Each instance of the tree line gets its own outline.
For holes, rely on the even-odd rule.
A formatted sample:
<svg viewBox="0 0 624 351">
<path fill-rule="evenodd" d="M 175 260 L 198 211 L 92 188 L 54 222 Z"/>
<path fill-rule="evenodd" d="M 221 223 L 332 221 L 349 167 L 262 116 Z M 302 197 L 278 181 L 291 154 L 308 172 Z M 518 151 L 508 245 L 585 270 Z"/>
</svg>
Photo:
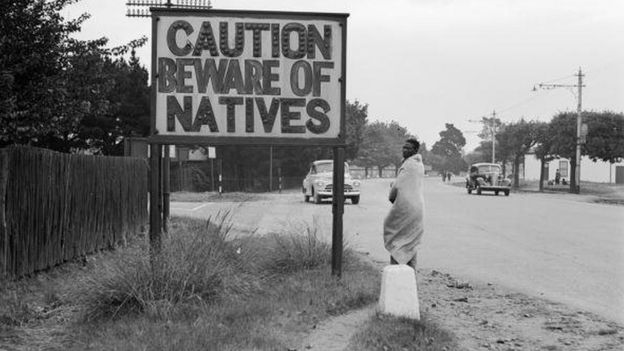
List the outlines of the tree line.
<svg viewBox="0 0 624 351">
<path fill-rule="evenodd" d="M 522 119 L 516 122 L 503 123 L 498 119 L 483 119 L 484 124 L 490 128 L 494 124 L 498 130 L 495 136 L 495 155 L 496 161 L 504 165 L 511 164 L 515 188 L 519 183 L 519 169 L 524 157 L 530 153 L 539 159 L 541 164 L 540 179 L 540 190 L 544 189 L 543 184 L 547 176 L 544 171 L 546 163 L 554 159 L 565 158 L 570 161 L 570 191 L 574 192 L 577 187 L 576 171 L 577 113 L 569 112 L 559 112 L 548 122 Z M 589 157 L 593 162 L 602 161 L 613 163 L 621 161 L 624 157 L 624 114 L 610 111 L 597 112 L 593 111 L 585 111 L 581 114 L 583 123 L 587 125 L 587 134 L 581 138 L 581 155 Z M 468 163 L 481 162 L 490 162 L 492 154 L 492 139 L 481 141 L 479 146 L 471 153 L 467 154 L 465 158 Z M 484 130 L 481 135 L 484 140 L 488 138 L 489 131 Z"/>
</svg>

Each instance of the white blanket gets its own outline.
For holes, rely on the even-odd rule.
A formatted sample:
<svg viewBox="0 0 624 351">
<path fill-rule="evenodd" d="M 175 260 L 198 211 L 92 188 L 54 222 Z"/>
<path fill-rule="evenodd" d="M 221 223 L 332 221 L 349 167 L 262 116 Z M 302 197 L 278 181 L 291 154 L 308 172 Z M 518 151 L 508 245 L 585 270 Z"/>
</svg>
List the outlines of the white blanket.
<svg viewBox="0 0 624 351">
<path fill-rule="evenodd" d="M 384 245 L 394 259 L 400 264 L 407 264 L 416 254 L 417 245 L 420 243 L 424 228 L 423 217 L 424 219 L 424 200 L 423 191 L 424 169 L 421 156 L 417 154 L 410 157 L 404 161 L 398 172 L 397 178 L 392 187 L 390 193 L 390 200 L 394 199 L 391 209 L 384 221 Z"/>
</svg>

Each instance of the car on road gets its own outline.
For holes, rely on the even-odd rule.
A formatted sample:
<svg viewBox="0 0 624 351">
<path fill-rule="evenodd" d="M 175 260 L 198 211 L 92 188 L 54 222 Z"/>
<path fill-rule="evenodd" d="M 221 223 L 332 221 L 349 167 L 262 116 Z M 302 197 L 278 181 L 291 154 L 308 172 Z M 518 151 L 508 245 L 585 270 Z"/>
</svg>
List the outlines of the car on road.
<svg viewBox="0 0 624 351">
<path fill-rule="evenodd" d="M 503 176 L 502 170 L 500 165 L 495 163 L 475 163 L 470 166 L 468 174 L 466 178 L 466 188 L 469 195 L 474 191 L 479 195 L 481 195 L 483 191 L 492 191 L 497 196 L 501 191 L 507 196 L 509 195 L 511 187 L 511 181 Z"/>
<path fill-rule="evenodd" d="M 317 160 L 312 163 L 302 185 L 302 191 L 304 195 L 304 201 L 309 202 L 311 198 L 316 204 L 320 203 L 324 199 L 332 197 L 333 185 L 333 160 Z M 348 164 L 345 162 L 344 189 L 344 195 L 345 199 L 350 199 L 352 204 L 358 204 L 360 200 L 360 181 L 351 177 Z"/>
</svg>

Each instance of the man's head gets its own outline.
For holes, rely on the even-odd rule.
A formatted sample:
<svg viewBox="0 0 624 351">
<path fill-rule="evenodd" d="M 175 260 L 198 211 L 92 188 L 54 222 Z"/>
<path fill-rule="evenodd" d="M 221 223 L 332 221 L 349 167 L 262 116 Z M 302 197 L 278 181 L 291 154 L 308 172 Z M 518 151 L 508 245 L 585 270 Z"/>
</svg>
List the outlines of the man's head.
<svg viewBox="0 0 624 351">
<path fill-rule="evenodd" d="M 404 158 L 407 158 L 417 153 L 419 149 L 420 144 L 419 141 L 415 138 L 410 138 L 408 139 L 407 139 L 402 149 L 402 153 Z"/>
</svg>

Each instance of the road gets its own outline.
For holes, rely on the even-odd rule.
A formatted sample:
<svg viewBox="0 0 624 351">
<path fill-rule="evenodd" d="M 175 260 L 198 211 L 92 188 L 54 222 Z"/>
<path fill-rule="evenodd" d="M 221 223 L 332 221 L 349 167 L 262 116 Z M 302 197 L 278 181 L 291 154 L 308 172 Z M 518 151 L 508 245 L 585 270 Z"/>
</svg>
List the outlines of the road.
<svg viewBox="0 0 624 351">
<path fill-rule="evenodd" d="M 426 220 L 423 241 L 419 254 L 418 265 L 423 268 L 441 271 L 462 279 L 494 283 L 532 296 L 544 298 L 597 314 L 624 325 L 624 206 L 595 204 L 579 201 L 577 196 L 567 195 L 512 193 L 509 197 L 489 195 L 468 195 L 463 188 L 442 183 L 438 178 L 430 178 L 425 182 Z M 305 225 L 316 225 L 326 239 L 331 240 L 332 216 L 330 202 L 319 205 L 304 202 L 300 193 L 292 192 L 279 195 L 269 195 L 268 199 L 240 204 L 224 203 L 172 203 L 172 214 L 206 218 L 222 209 L 233 208 L 233 220 L 238 228 L 251 230 L 256 229 L 258 233 L 303 231 Z M 349 245 L 359 251 L 366 252 L 376 261 L 388 261 L 388 255 L 384 248 L 381 236 L 383 219 L 390 205 L 386 198 L 391 179 L 366 180 L 362 186 L 362 198 L 359 205 L 345 204 L 344 223 L 344 235 Z"/>
</svg>

